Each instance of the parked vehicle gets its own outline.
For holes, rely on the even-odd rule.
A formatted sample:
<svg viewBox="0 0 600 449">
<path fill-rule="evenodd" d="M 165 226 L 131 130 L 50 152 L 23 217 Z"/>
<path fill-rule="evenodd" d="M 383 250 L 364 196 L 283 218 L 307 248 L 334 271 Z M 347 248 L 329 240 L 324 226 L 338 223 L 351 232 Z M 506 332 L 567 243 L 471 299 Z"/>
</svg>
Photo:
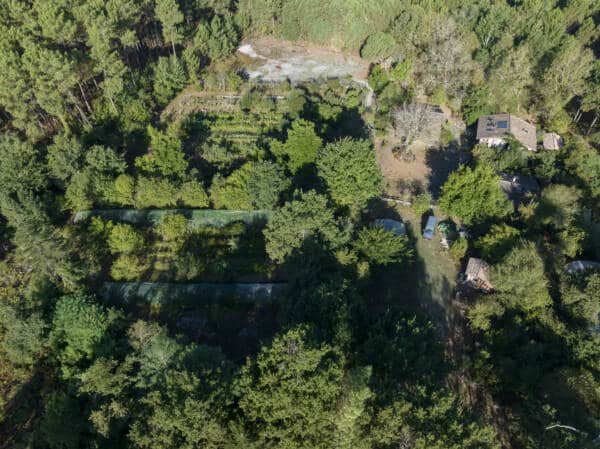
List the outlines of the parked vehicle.
<svg viewBox="0 0 600 449">
<path fill-rule="evenodd" d="M 432 240 L 435 230 L 435 229 L 437 222 L 437 218 L 432 215 L 428 217 L 423 233 L 423 237 L 428 240 Z"/>
</svg>

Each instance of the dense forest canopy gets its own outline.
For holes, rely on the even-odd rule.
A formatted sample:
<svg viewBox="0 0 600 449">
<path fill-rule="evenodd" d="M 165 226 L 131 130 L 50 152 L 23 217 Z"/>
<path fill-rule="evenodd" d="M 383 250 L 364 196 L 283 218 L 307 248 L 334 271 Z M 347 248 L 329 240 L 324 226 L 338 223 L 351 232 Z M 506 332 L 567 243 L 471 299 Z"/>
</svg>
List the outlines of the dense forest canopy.
<svg viewBox="0 0 600 449">
<path fill-rule="evenodd" d="M 72 449 L 81 448 L 483 449 L 596 448 L 600 433 L 600 9 L 598 0 L 330 0 L 0 0 L 0 439 L 0 448 Z M 363 77 L 327 77 L 325 66 L 322 78 L 270 83 L 249 76 L 249 69 L 268 57 L 243 58 L 235 49 L 262 40 L 269 43 L 273 62 L 287 54 L 330 52 L 367 68 Z M 478 119 L 500 112 L 524 119 L 536 132 L 533 152 L 516 136 L 506 136 L 501 146 L 490 146 L 476 137 Z M 543 149 L 554 135 L 558 150 Z M 433 240 L 421 236 L 431 224 Z"/>
</svg>

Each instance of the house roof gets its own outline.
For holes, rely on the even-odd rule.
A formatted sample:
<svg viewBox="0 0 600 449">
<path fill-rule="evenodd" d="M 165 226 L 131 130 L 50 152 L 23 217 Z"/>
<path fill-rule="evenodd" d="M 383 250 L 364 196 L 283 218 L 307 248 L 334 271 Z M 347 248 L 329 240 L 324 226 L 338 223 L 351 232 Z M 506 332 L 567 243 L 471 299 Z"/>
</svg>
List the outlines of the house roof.
<svg viewBox="0 0 600 449">
<path fill-rule="evenodd" d="M 543 137 L 543 145 L 544 149 L 549 150 L 558 150 L 562 147 L 564 143 L 562 138 L 559 134 L 555 133 L 546 133 Z"/>
<path fill-rule="evenodd" d="M 490 290 L 493 288 L 490 282 L 489 277 L 489 264 L 482 259 L 476 258 L 469 258 L 467 266 L 465 272 L 466 277 L 466 281 L 476 288 L 479 288 L 483 290 Z"/>
<path fill-rule="evenodd" d="M 516 208 L 520 202 L 521 202 L 528 193 L 538 194 L 540 190 L 539 184 L 534 178 L 517 174 L 500 173 L 500 178 L 499 185 L 510 201 L 513 201 Z"/>
<path fill-rule="evenodd" d="M 515 139 L 529 149 L 534 150 L 537 142 L 535 126 L 516 116 L 509 114 L 494 114 L 480 117 L 478 121 L 477 132 L 476 136 L 478 140 L 489 138 L 502 138 L 509 134 L 513 135 Z"/>
</svg>

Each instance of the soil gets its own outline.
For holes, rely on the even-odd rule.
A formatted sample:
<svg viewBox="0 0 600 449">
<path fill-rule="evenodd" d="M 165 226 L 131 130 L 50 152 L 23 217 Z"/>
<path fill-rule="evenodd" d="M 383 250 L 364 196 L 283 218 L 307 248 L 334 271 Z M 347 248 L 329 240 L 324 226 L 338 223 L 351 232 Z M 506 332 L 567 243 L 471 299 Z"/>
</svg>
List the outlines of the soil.
<svg viewBox="0 0 600 449">
<path fill-rule="evenodd" d="M 395 156 L 392 151 L 394 147 L 393 143 L 377 140 L 375 145 L 377 158 L 386 181 L 386 193 L 391 196 L 406 199 L 419 192 L 425 191 L 428 187 L 428 180 L 431 173 L 431 169 L 426 162 L 426 147 L 423 142 L 417 141 L 411 146 L 411 150 L 414 152 L 416 159 L 411 162 L 402 161 Z"/>
</svg>

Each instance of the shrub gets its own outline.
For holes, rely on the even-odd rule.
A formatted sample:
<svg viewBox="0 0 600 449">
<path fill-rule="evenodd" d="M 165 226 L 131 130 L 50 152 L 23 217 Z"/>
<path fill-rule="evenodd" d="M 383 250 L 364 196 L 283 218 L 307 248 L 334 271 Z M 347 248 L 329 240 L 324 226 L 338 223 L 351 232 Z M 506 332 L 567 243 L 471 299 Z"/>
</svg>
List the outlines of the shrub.
<svg viewBox="0 0 600 449">
<path fill-rule="evenodd" d="M 429 193 L 426 192 L 415 196 L 412 203 L 412 208 L 417 216 L 420 217 L 426 213 L 430 211 L 432 198 Z"/>
<path fill-rule="evenodd" d="M 90 209 L 94 203 L 92 183 L 88 171 L 84 171 L 75 174 L 68 185 L 65 194 L 65 198 L 69 207 L 76 211 Z"/>
<path fill-rule="evenodd" d="M 189 227 L 189 222 L 186 217 L 180 214 L 170 214 L 163 216 L 159 225 L 155 229 L 156 233 L 162 237 L 165 241 L 174 240 L 183 237 L 188 233 Z"/>
<path fill-rule="evenodd" d="M 209 198 L 202 184 L 195 180 L 191 180 L 182 184 L 179 193 L 179 199 L 184 206 L 192 208 L 201 208 L 208 207 L 209 203 Z"/>
<path fill-rule="evenodd" d="M 212 202 L 215 208 L 219 209 L 242 210 L 252 210 L 252 204 L 250 196 L 248 192 L 247 186 L 251 170 L 250 164 L 246 164 L 239 169 L 233 172 L 229 177 L 225 178 L 217 174 L 214 178 L 210 190 L 210 194 Z"/>
<path fill-rule="evenodd" d="M 121 254 L 113 263 L 111 269 L 111 274 L 112 278 L 119 281 L 122 280 L 136 280 L 146 271 L 147 267 L 139 256 L 128 254 Z"/>
<path fill-rule="evenodd" d="M 571 119 L 568 113 L 562 109 L 551 117 L 550 117 L 547 123 L 547 127 L 549 131 L 555 132 L 561 134 L 567 133 L 571 123 Z"/>
<path fill-rule="evenodd" d="M 144 245 L 144 240 L 141 234 L 129 224 L 117 224 L 112 227 L 108 240 L 108 245 L 111 253 L 131 253 L 139 251 Z"/>
<path fill-rule="evenodd" d="M 452 132 L 451 128 L 449 124 L 444 124 L 441 129 L 440 142 L 443 146 L 446 146 L 450 144 L 454 141 L 454 136 Z"/>
<path fill-rule="evenodd" d="M 110 201 L 115 203 L 119 205 L 132 205 L 134 201 L 135 182 L 133 177 L 129 175 L 125 174 L 121 174 L 115 179 L 112 191 L 110 197 Z"/>
<path fill-rule="evenodd" d="M 437 85 L 433 90 L 431 94 L 430 99 L 431 103 L 438 105 L 446 104 L 448 102 L 448 98 L 443 86 L 441 85 Z"/>
<path fill-rule="evenodd" d="M 406 236 L 399 236 L 379 226 L 363 228 L 359 230 L 357 239 L 354 243 L 355 249 L 367 259 L 371 263 L 382 265 L 404 261 L 412 256 L 412 251 L 408 245 L 408 240 Z"/>
<path fill-rule="evenodd" d="M 461 237 L 453 242 L 449 250 L 449 254 L 452 259 L 456 262 L 460 262 L 465 256 L 468 249 L 468 241 L 464 238 Z"/>
<path fill-rule="evenodd" d="M 511 248 L 518 240 L 520 233 L 518 230 L 506 224 L 494 224 L 488 232 L 488 233 L 481 237 L 475 242 L 475 247 L 481 252 L 481 257 L 489 262 L 494 262 L 500 260 Z"/>
<path fill-rule="evenodd" d="M 135 203 L 136 207 L 141 208 L 155 207 L 162 208 L 175 205 L 177 201 L 178 192 L 176 187 L 167 179 L 163 179 L 140 177 L 137 181 L 135 199 Z"/>
</svg>

